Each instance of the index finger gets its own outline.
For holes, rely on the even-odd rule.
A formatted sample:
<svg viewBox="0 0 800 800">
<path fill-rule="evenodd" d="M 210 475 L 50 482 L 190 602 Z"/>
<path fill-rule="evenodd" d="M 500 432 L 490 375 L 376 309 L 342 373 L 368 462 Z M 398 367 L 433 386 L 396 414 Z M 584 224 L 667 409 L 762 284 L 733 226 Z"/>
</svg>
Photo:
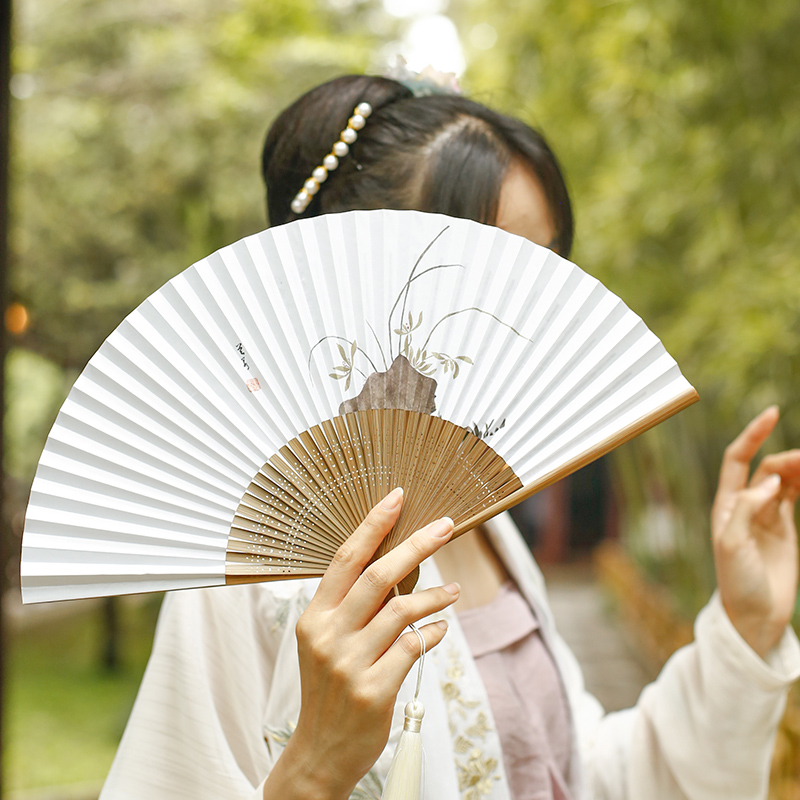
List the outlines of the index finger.
<svg viewBox="0 0 800 800">
<path fill-rule="evenodd" d="M 753 419 L 725 450 L 721 467 L 718 487 L 720 492 L 727 492 L 738 491 L 746 486 L 748 481 L 751 461 L 761 446 L 777 424 L 779 413 L 777 406 L 771 406 Z"/>
<path fill-rule="evenodd" d="M 391 590 L 407 575 L 425 559 L 431 555 L 450 539 L 454 527 L 452 519 L 445 517 L 434 521 L 417 531 L 369 566 L 355 583 L 343 605 L 347 606 L 355 619 L 365 622 L 373 616 Z"/>
<path fill-rule="evenodd" d="M 403 489 L 399 487 L 388 494 L 381 502 L 374 506 L 361 524 L 338 549 L 324 575 L 310 605 L 321 606 L 328 608 L 336 607 L 349 591 L 374 554 L 379 544 L 391 530 L 398 518 L 403 501 Z"/>
</svg>

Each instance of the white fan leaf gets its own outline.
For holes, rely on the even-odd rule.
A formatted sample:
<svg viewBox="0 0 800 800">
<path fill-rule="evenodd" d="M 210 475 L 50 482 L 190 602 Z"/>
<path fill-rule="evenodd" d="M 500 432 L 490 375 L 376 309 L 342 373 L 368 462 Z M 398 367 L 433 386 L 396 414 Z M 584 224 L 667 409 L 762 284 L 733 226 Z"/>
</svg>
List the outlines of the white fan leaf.
<svg viewBox="0 0 800 800">
<path fill-rule="evenodd" d="M 461 533 L 695 401 L 696 394 L 659 341 L 621 300 L 573 264 L 521 238 L 470 221 L 408 211 L 365 211 L 305 219 L 251 236 L 203 259 L 161 288 L 122 322 L 86 367 L 63 406 L 42 454 L 26 516 L 21 567 L 23 598 L 27 602 L 322 574 L 334 553 L 376 501 L 398 484 L 406 489 L 403 514 L 386 548 L 436 516 L 451 515 Z"/>
</svg>

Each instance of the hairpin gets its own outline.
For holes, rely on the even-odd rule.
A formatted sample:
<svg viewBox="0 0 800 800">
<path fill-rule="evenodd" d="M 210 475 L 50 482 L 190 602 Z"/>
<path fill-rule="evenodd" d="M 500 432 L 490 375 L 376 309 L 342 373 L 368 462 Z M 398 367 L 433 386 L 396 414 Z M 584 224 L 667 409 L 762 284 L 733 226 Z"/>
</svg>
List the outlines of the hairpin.
<svg viewBox="0 0 800 800">
<path fill-rule="evenodd" d="M 397 55 L 395 65 L 385 72 L 382 76 L 401 83 L 412 92 L 415 97 L 422 97 L 432 95 L 461 95 L 462 91 L 455 73 L 439 71 L 429 64 L 420 72 L 413 71 L 408 66 L 408 62 L 401 55 Z"/>
<path fill-rule="evenodd" d="M 358 132 L 364 127 L 366 120 L 372 113 L 372 106 L 366 102 L 361 102 L 355 108 L 353 114 L 348 121 L 347 127 L 341 132 L 339 140 L 335 142 L 330 153 L 323 159 L 322 164 L 313 170 L 310 178 L 306 180 L 303 186 L 291 203 L 291 209 L 296 214 L 302 214 L 330 173 L 338 167 L 339 159 L 347 155 L 351 145 L 358 139 Z"/>
</svg>

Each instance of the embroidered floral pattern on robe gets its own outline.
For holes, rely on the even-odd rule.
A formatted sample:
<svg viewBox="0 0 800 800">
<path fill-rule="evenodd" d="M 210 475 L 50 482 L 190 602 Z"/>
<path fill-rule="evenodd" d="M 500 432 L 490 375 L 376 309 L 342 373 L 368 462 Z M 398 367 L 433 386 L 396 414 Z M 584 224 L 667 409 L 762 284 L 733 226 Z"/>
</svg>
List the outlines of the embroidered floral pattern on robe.
<svg viewBox="0 0 800 800">
<path fill-rule="evenodd" d="M 497 759 L 486 755 L 482 749 L 486 734 L 492 731 L 486 713 L 479 710 L 480 701 L 466 697 L 463 691 L 464 669 L 458 649 L 452 645 L 448 648 L 448 661 L 445 673 L 446 679 L 440 683 L 446 702 L 450 729 L 453 741 L 461 800 L 481 800 L 491 795 L 495 781 L 499 780 Z"/>
</svg>

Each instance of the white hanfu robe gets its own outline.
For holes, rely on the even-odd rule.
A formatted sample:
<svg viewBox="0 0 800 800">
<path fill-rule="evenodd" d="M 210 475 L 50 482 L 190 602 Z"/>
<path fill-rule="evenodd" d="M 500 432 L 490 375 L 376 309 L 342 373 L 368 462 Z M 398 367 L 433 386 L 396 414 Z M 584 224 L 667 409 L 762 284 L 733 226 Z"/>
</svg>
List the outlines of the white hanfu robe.
<svg viewBox="0 0 800 800">
<path fill-rule="evenodd" d="M 164 601 L 151 657 L 132 713 L 100 800 L 255 800 L 263 797 L 263 783 L 295 726 L 301 705 L 295 624 L 316 589 L 317 581 L 287 581 L 171 593 Z M 789 685 L 800 676 L 800 644 L 789 628 L 765 661 L 752 651 L 733 628 L 716 594 L 696 619 L 694 642 L 675 653 L 632 709 L 608 714 L 585 690 L 581 671 L 572 653 L 555 630 L 542 575 L 510 518 L 503 514 L 485 526 L 496 551 L 538 619 L 543 638 L 561 675 L 570 711 L 573 746 L 569 778 L 571 797 L 582 800 L 755 800 L 765 797 L 774 740 Z M 502 755 L 486 693 L 455 614 L 443 612 L 450 624 L 446 637 L 426 660 L 421 696 L 426 710 L 422 731 L 426 762 L 423 797 L 427 800 L 512 800 L 503 769 Z M 414 668 L 398 696 L 392 735 L 385 751 L 351 796 L 355 800 L 378 800 L 401 727 L 403 707 L 413 694 Z M 440 579 L 433 563 L 425 563 L 419 585 L 435 585 Z"/>
</svg>

